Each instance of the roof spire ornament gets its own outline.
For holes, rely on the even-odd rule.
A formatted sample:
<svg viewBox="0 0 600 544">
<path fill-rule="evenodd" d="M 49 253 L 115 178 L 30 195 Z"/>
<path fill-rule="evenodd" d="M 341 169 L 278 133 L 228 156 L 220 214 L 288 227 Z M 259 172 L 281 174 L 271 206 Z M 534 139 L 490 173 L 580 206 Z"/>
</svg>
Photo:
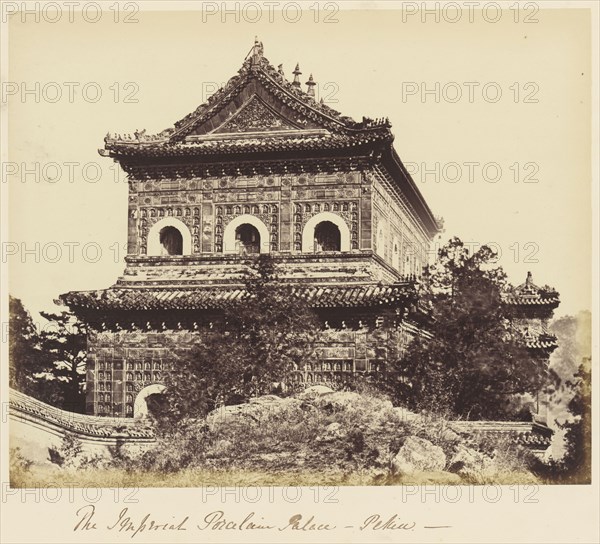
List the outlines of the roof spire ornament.
<svg viewBox="0 0 600 544">
<path fill-rule="evenodd" d="M 294 79 L 292 83 L 295 87 L 300 88 L 301 86 L 300 80 L 299 77 L 302 73 L 299 68 L 299 64 L 298 62 L 293 72 L 294 76 Z"/>
<path fill-rule="evenodd" d="M 259 64 L 260 60 L 263 56 L 264 50 L 263 43 L 258 40 L 258 36 L 255 36 L 254 46 L 252 48 L 252 64 L 254 65 Z"/>
<path fill-rule="evenodd" d="M 532 274 L 531 271 L 528 271 L 526 279 L 526 285 L 531 285 L 533 282 L 532 278 Z"/>
<path fill-rule="evenodd" d="M 278 67 L 278 73 L 283 77 L 284 77 L 283 64 L 279 64 Z"/>
<path fill-rule="evenodd" d="M 307 94 L 312 97 L 315 97 L 315 91 L 314 86 L 315 88 L 316 84 L 314 81 L 312 73 L 311 73 L 307 82 L 306 81 L 307 89 Z"/>
</svg>

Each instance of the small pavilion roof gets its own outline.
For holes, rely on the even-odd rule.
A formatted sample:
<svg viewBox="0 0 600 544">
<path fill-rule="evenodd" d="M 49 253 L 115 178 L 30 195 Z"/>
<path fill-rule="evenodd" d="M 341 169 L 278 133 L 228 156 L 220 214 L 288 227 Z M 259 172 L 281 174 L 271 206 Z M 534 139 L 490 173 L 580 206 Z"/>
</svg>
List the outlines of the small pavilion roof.
<svg viewBox="0 0 600 544">
<path fill-rule="evenodd" d="M 560 304 L 559 292 L 549 287 L 539 287 L 533 283 L 532 272 L 527 273 L 526 281 L 518 286 L 511 292 L 506 295 L 505 302 L 514 306 L 545 306 L 555 308 Z"/>
</svg>

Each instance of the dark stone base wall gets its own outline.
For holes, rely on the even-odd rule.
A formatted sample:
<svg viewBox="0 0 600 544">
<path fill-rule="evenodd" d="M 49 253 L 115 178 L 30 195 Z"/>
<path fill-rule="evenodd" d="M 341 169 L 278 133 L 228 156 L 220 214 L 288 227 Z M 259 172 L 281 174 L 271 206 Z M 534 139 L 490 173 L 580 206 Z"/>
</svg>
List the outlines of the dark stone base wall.
<svg viewBox="0 0 600 544">
<path fill-rule="evenodd" d="M 136 396 L 146 386 L 163 382 L 164 373 L 170 370 L 173 359 L 173 353 L 191 348 L 198 340 L 198 333 L 187 331 L 129 331 L 115 332 L 92 332 L 88 338 L 88 351 L 86 413 L 93 415 L 102 415 L 120 417 L 131 417 Z"/>
<path fill-rule="evenodd" d="M 135 398 L 141 390 L 150 385 L 163 383 L 164 375 L 174 367 L 174 355 L 190 349 L 199 342 L 202 332 L 185 330 L 145 331 L 129 330 L 117 332 L 109 331 L 90 333 L 88 340 L 87 390 L 86 413 L 90 415 L 121 417 L 133 417 Z M 417 330 L 411 323 L 400 323 L 392 334 L 387 328 L 365 327 L 351 330 L 339 329 L 324 329 L 318 343 L 317 356 L 306 368 L 298 369 L 292 379 L 297 383 L 334 385 L 357 373 L 382 371 L 388 355 L 386 346 L 393 340 L 401 349 L 406 346 Z"/>
</svg>

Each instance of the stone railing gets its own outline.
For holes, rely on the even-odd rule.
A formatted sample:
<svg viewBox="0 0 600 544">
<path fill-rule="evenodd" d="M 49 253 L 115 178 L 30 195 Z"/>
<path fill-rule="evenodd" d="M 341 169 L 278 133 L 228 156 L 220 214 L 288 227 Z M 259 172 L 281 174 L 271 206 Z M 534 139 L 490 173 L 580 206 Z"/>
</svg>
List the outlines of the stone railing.
<svg viewBox="0 0 600 544">
<path fill-rule="evenodd" d="M 142 421 L 130 418 L 99 417 L 86 415 L 62 410 L 44 403 L 22 393 L 11 389 L 9 399 L 9 415 L 11 419 L 27 420 L 75 434 L 83 438 L 91 439 L 138 440 L 146 441 L 153 440 L 153 434 L 151 428 Z"/>
<path fill-rule="evenodd" d="M 111 447 L 124 446 L 130 451 L 142 451 L 154 443 L 153 431 L 143 420 L 91 416 L 65 411 L 51 406 L 19 392 L 10 389 L 8 408 L 10 448 L 18 448 L 23 456 L 37 464 L 46 464 L 50 462 L 50 451 L 54 449 L 60 450 L 64 438 L 70 435 L 78 439 L 83 453 L 89 457 L 109 458 Z"/>
<path fill-rule="evenodd" d="M 545 451 L 550 445 L 553 432 L 550 428 L 543 424 L 532 421 L 453 421 L 448 424 L 454 431 L 461 435 L 466 436 L 482 435 L 488 437 L 494 437 L 499 438 L 504 437 L 515 443 L 530 449 L 534 452 L 540 453 Z"/>
</svg>

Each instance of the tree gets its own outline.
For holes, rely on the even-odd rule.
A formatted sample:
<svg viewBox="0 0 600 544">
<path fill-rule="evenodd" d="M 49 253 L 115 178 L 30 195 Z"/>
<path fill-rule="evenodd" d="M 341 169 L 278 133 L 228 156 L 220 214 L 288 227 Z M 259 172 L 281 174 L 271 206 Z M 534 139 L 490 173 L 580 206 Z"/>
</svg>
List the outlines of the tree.
<svg viewBox="0 0 600 544">
<path fill-rule="evenodd" d="M 502 301 L 502 295 L 510 289 L 502 268 L 492 266 L 497 254 L 485 245 L 472 255 L 458 238 L 453 238 L 440 250 L 437 262 L 426 270 L 419 288 L 420 303 L 430 312 L 430 335 L 417 336 L 403 355 L 394 362 L 387 377 L 388 385 L 396 399 L 414 409 L 439 409 L 454 417 L 477 419 L 501 419 L 516 417 L 508 411 L 508 398 L 512 395 L 538 391 L 544 382 L 546 373 L 545 362 L 533 356 L 527 349 L 520 333 L 511 326 L 509 311 Z"/>
<path fill-rule="evenodd" d="M 549 403 L 549 412 L 552 420 L 562 432 L 554 434 L 557 441 L 553 451 L 556 460 L 552 461 L 542 468 L 557 480 L 570 484 L 589 483 L 591 473 L 591 312 L 585 311 L 575 316 L 564 316 L 554 320 L 550 327 L 551 332 L 557 336 L 559 346 L 550 356 L 550 369 L 553 380 L 550 390 Z"/>
<path fill-rule="evenodd" d="M 574 479 L 571 483 L 590 483 L 591 475 L 591 410 L 592 406 L 591 387 L 591 358 L 587 358 L 580 366 L 574 380 L 567 384 L 573 389 L 574 394 L 567 406 L 571 416 L 566 422 L 560 425 L 565 431 L 565 453 L 561 461 L 566 473 Z"/>
<path fill-rule="evenodd" d="M 43 363 L 39 346 L 40 339 L 37 330 L 29 312 L 24 307 L 20 299 L 9 296 L 9 383 L 12 388 L 30 395 L 36 395 L 38 391 L 38 379 L 36 375 L 47 370 Z"/>
<path fill-rule="evenodd" d="M 251 264 L 245 278 L 246 295 L 240 300 L 224 308 L 222 318 L 204 334 L 200 344 L 188 352 L 179 355 L 175 362 L 175 368 L 166 379 L 166 397 L 160 409 L 168 420 L 175 421 L 185 417 L 200 417 L 219 406 L 244 402 L 255 396 L 271 391 L 274 384 L 286 384 L 295 366 L 299 368 L 313 356 L 315 335 L 318 328 L 316 317 L 305 301 L 294 295 L 293 288 L 279 281 L 273 259 L 266 255 L 259 255 Z"/>
<path fill-rule="evenodd" d="M 9 326 L 9 382 L 11 387 L 47 403 L 70 411 L 83 411 L 84 407 L 83 386 L 85 377 L 85 357 L 86 339 L 84 326 L 74 316 L 67 312 L 56 314 L 41 312 L 42 317 L 49 321 L 40 332 L 35 325 L 29 313 L 20 300 L 11 296 L 9 300 L 10 321 Z"/>
<path fill-rule="evenodd" d="M 86 360 L 86 326 L 67 310 L 57 314 L 41 312 L 42 317 L 49 321 L 40 334 L 40 348 L 46 358 L 47 364 L 52 365 L 45 378 L 49 381 L 54 381 L 56 398 L 53 403 L 68 411 L 85 412 L 85 396 L 84 392 Z"/>
</svg>

